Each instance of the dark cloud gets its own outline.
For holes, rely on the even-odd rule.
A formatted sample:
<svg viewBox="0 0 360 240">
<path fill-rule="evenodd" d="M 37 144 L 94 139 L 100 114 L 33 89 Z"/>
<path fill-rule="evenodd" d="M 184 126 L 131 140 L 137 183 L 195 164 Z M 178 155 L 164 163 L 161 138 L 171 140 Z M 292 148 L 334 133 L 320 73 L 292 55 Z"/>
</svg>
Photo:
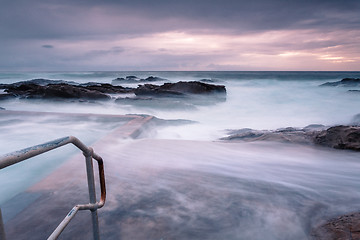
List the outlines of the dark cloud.
<svg viewBox="0 0 360 240">
<path fill-rule="evenodd" d="M 181 1 L 167 0 L 153 0 L 149 1 L 143 0 L 121 1 L 110 0 L 98 1 L 93 0 L 85 1 L 52 1 L 38 0 L 32 1 L 14 0 L 3 2 L 0 11 L 0 32 L 3 37 L 62 38 L 103 35 L 122 34 L 139 34 L 144 33 L 180 30 L 193 31 L 224 31 L 237 33 L 255 31 L 290 29 L 323 29 L 327 31 L 334 29 L 349 29 L 360 28 L 360 1 L 356 0 L 304 0 L 300 1 L 272 0 L 185 0 Z"/>
<path fill-rule="evenodd" d="M 273 55 L 292 50 L 305 50 L 309 51 L 333 47 L 359 53 L 360 36 L 344 34 L 348 32 L 354 32 L 360 29 L 360 0 L 211 0 L 122 0 L 31 0 L 2 0 L 0 11 L 0 66 L 10 68 L 10 62 L 14 65 L 40 65 L 46 67 L 51 62 L 53 67 L 93 67 L 85 64 L 97 64 L 96 59 L 111 59 L 115 61 L 125 55 L 134 63 L 121 62 L 123 67 L 133 68 L 138 64 L 154 69 L 158 66 L 164 66 L 169 69 L 191 64 L 195 67 L 209 59 L 210 55 L 186 55 L 179 53 L 172 55 L 165 55 L 172 51 L 171 46 L 156 46 L 152 52 L 144 54 L 139 51 L 132 51 L 130 44 L 120 47 L 110 47 L 123 44 L 112 40 L 126 40 L 158 33 L 171 32 L 184 32 L 188 34 L 205 34 L 221 36 L 241 36 L 272 31 L 310 31 L 309 38 L 288 35 L 277 43 L 252 44 L 245 47 L 244 53 L 257 53 Z M 78 60 L 78 65 L 68 65 L 70 58 Z M 220 68 L 221 64 L 215 61 L 211 66 Z M 54 48 L 50 51 L 39 51 L 39 47 L 49 49 Z M 139 48 L 146 47 L 146 42 L 141 42 Z M 231 57 L 232 51 L 223 56 Z M 22 57 L 26 53 L 29 59 Z M 316 34 L 320 37 L 312 39 Z M 55 44 L 56 48 L 52 45 L 43 43 Z M 345 35 L 340 37 L 339 32 Z"/>
</svg>

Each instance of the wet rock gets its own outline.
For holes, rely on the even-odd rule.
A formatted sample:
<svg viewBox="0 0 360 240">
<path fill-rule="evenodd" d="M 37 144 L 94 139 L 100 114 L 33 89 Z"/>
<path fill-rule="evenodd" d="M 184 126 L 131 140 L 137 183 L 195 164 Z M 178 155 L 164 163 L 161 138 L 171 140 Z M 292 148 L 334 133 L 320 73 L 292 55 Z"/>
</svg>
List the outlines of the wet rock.
<svg viewBox="0 0 360 240">
<path fill-rule="evenodd" d="M 351 213 L 353 214 L 344 215 L 330 220 L 326 223 L 322 225 L 315 228 L 311 233 L 312 239 L 321 240 L 328 240 L 332 239 L 341 240 L 347 240 L 360 239 L 360 213 Z"/>
<path fill-rule="evenodd" d="M 314 143 L 324 146 L 326 146 L 338 149 L 349 149 L 353 150 L 360 151 L 360 127 L 358 126 L 334 126 L 336 127 L 331 127 L 326 130 L 321 131 L 314 139 Z"/>
<path fill-rule="evenodd" d="M 0 100 L 4 100 L 11 99 L 17 97 L 13 94 L 5 93 L 4 94 L 0 94 Z"/>
<path fill-rule="evenodd" d="M 74 85 L 78 85 L 78 83 L 70 81 L 58 80 L 40 79 L 34 79 L 30 80 L 22 81 L 10 84 L 0 84 L 0 89 L 4 89 L 12 87 L 18 87 L 22 85 L 34 84 L 36 85 L 45 86 L 51 84 L 65 84 Z"/>
<path fill-rule="evenodd" d="M 322 125 L 310 125 L 302 129 L 292 128 L 286 128 L 274 130 L 259 130 L 247 129 L 233 130 L 229 131 L 229 136 L 220 139 L 225 140 L 254 141 L 274 141 L 291 143 L 314 144 L 339 149 L 348 149 L 358 151 L 360 151 L 360 126 L 338 126 L 327 128 Z"/>
<path fill-rule="evenodd" d="M 98 91 L 102 93 L 114 94 L 123 93 L 131 93 L 135 90 L 132 88 L 127 88 L 120 86 L 116 86 L 109 84 L 92 84 L 86 86 L 86 89 Z M 83 86 L 82 84 L 81 86 Z"/>
<path fill-rule="evenodd" d="M 201 79 L 200 82 L 209 83 L 210 83 L 223 82 L 217 79 Z"/>
<path fill-rule="evenodd" d="M 112 84 L 128 84 L 139 83 L 152 82 L 161 81 L 165 81 L 167 80 L 159 77 L 150 76 L 144 79 L 141 79 L 135 76 L 128 76 L 125 78 L 117 78 L 112 81 Z"/>
<path fill-rule="evenodd" d="M 351 87 L 355 87 L 360 86 L 360 78 L 345 78 L 340 81 L 334 82 L 329 82 L 319 85 L 322 86 L 336 86 Z"/>
<path fill-rule="evenodd" d="M 286 128 L 274 130 L 256 130 L 245 128 L 238 130 L 233 130 L 229 132 L 230 136 L 222 138 L 220 140 L 237 140 L 249 142 L 254 141 L 272 141 L 290 143 L 313 144 L 313 139 L 317 132 L 313 130 L 306 128 L 301 129 L 291 128 Z"/>
<path fill-rule="evenodd" d="M 225 86 L 219 85 L 215 85 L 194 81 L 190 82 L 184 82 L 170 83 L 166 83 L 160 86 L 157 85 L 147 84 L 139 86 L 134 92 L 136 95 L 155 96 L 160 96 L 158 97 L 164 96 L 168 97 L 169 96 L 175 96 L 196 95 L 202 95 L 217 94 L 221 96 L 226 96 L 226 90 Z"/>
<path fill-rule="evenodd" d="M 4 91 L 8 93 L 23 98 L 30 98 L 53 99 L 75 99 L 94 100 L 109 99 L 110 97 L 106 94 L 96 90 L 89 89 L 85 87 L 65 84 L 51 84 L 44 86 L 39 85 L 31 83 L 29 84 L 23 84 L 19 86 L 11 86 Z"/>
</svg>

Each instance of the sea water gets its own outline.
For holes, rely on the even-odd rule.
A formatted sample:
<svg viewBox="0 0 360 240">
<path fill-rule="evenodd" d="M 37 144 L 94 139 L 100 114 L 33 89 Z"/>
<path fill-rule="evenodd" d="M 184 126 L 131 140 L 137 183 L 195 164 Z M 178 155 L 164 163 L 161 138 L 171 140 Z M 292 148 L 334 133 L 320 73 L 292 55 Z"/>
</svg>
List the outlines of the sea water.
<svg viewBox="0 0 360 240">
<path fill-rule="evenodd" d="M 183 199 L 192 198 L 195 190 L 189 190 L 181 193 L 171 190 L 173 185 L 178 185 L 185 180 L 193 182 L 198 180 L 205 195 L 220 193 L 231 198 L 216 197 L 216 203 L 208 203 L 205 197 L 198 197 L 200 209 L 215 208 L 223 203 L 232 206 L 228 208 L 221 207 L 223 214 L 214 210 L 209 212 L 213 215 L 210 219 L 204 218 L 209 224 L 201 231 L 203 213 L 197 212 L 193 219 L 195 226 L 174 224 L 174 229 L 183 225 L 185 229 L 176 237 L 185 239 L 194 231 L 193 239 L 215 239 L 221 235 L 225 236 L 229 239 L 263 239 L 263 234 L 270 233 L 269 239 L 304 239 L 314 221 L 326 217 L 359 210 L 360 197 L 358 191 L 360 184 L 358 154 L 350 151 L 337 151 L 297 145 L 290 146 L 277 143 L 256 144 L 228 143 L 229 147 L 208 146 L 209 141 L 216 141 L 227 134 L 229 129 L 253 128 L 270 130 L 286 127 L 304 127 L 311 124 L 321 124 L 327 126 L 343 124 L 352 124 L 356 115 L 360 113 L 360 94 L 348 90 L 359 90 L 359 87 L 320 87 L 322 83 L 338 81 L 347 77 L 359 78 L 360 72 L 49 72 L 33 73 L 23 72 L 19 73 L 0 73 L 0 83 L 10 83 L 38 78 L 72 81 L 82 83 L 92 82 L 111 83 L 114 79 L 133 75 L 142 78 L 153 76 L 167 79 L 156 83 L 205 80 L 227 87 L 227 101 L 208 104 L 192 104 L 188 107 L 166 107 L 152 106 L 151 102 L 145 106 L 130 104 L 122 104 L 115 101 L 116 95 L 112 100 L 97 102 L 61 102 L 55 101 L 16 99 L 1 101 L 0 106 L 7 110 L 73 113 L 120 114 L 148 114 L 164 119 L 184 119 L 193 121 L 193 124 L 159 127 L 143 136 L 149 141 L 161 141 L 161 147 L 155 148 L 159 157 L 152 157 L 145 161 L 140 156 L 150 156 L 147 147 L 138 148 L 138 139 L 126 146 L 137 150 L 130 153 L 124 152 L 126 158 L 131 158 L 133 165 L 155 169 L 171 175 L 161 174 L 161 183 L 171 196 L 179 196 Z M 1 117 L 0 150 L 1 154 L 67 135 L 79 136 L 86 144 L 90 144 L 117 126 L 99 121 L 73 121 L 57 122 L 56 118 Z M 20 180 L 41 174 L 32 184 L 51 172 L 53 168 L 41 165 L 22 175 L 22 168 L 15 169 L 10 173 L 0 170 L 0 204 L 29 186 L 21 182 L 15 185 L 15 190 L 9 190 L 13 179 Z M 209 229 L 218 221 L 223 221 L 230 218 L 236 222 L 227 223 L 214 232 Z M 123 181 L 130 182 L 136 174 L 135 167 L 134 174 L 124 174 Z M 179 201 L 181 206 L 191 210 L 190 201 Z M 170 148 L 173 155 L 172 162 L 165 159 Z M 145 193 L 157 192 L 159 186 L 156 184 Z M 174 147 L 194 140 L 194 145 L 188 144 L 186 148 Z M 70 156 L 74 152 L 68 151 L 62 158 Z M 128 87 L 136 87 L 138 84 L 123 84 Z M 240 211 L 238 215 L 232 215 L 232 211 Z M 139 194 L 145 199 L 149 196 Z M 256 227 L 264 230 L 259 232 Z M 251 205 L 252 200 L 257 204 Z"/>
</svg>

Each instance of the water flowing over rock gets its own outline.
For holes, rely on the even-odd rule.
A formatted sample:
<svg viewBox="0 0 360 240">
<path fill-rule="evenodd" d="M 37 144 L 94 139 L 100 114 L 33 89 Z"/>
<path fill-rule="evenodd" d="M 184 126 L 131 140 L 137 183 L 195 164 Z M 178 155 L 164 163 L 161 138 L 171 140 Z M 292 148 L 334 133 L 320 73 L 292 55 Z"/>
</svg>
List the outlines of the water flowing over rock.
<svg viewBox="0 0 360 240">
<path fill-rule="evenodd" d="M 246 128 L 238 130 L 233 130 L 229 132 L 230 136 L 222 138 L 220 140 L 235 140 L 248 141 L 246 142 L 253 141 L 273 141 L 291 143 L 309 144 L 313 144 L 313 138 L 317 135 L 319 131 L 326 127 L 322 125 L 310 125 L 304 128 L 293 128 L 291 127 L 274 130 L 255 130 Z"/>
<path fill-rule="evenodd" d="M 328 240 L 332 239 L 343 240 L 347 240 L 360 239 L 360 213 L 354 213 L 345 215 L 332 219 L 326 223 L 314 229 L 311 233 L 311 238 L 318 240 Z"/>
<path fill-rule="evenodd" d="M 336 126 L 328 128 L 322 125 L 311 125 L 302 129 L 292 128 L 288 128 L 273 130 L 259 130 L 247 129 L 233 130 L 229 132 L 230 135 L 220 139 L 223 140 L 227 140 L 254 141 L 274 141 L 291 143 L 314 144 L 339 149 L 346 149 L 360 151 L 360 126 Z"/>
<path fill-rule="evenodd" d="M 314 142 L 317 144 L 334 148 L 339 149 L 349 149 L 353 150 L 360 151 L 360 127 L 356 126 L 336 126 L 320 132 L 314 139 Z"/>
<path fill-rule="evenodd" d="M 334 82 L 329 82 L 319 85 L 322 86 L 334 86 L 351 87 L 356 87 L 360 86 L 360 78 L 345 78 L 340 81 Z"/>
</svg>

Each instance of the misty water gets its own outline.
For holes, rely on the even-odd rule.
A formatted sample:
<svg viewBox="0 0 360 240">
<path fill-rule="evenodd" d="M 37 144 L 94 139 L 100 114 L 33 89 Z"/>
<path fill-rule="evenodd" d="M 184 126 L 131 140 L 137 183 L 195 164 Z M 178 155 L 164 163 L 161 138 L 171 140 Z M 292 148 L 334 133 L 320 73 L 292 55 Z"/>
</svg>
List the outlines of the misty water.
<svg viewBox="0 0 360 240">
<path fill-rule="evenodd" d="M 360 210 L 360 196 L 359 153 L 350 151 L 329 149 L 315 146 L 267 142 L 246 143 L 220 141 L 219 138 L 226 136 L 229 129 L 251 128 L 261 130 L 271 130 L 287 127 L 304 127 L 311 124 L 321 124 L 327 126 L 353 123 L 356 115 L 360 113 L 360 94 L 349 90 L 360 90 L 360 87 L 319 87 L 322 83 L 338 81 L 346 77 L 360 77 L 360 72 L 85 72 L 53 73 L 0 73 L 0 83 L 10 83 L 38 78 L 72 81 L 80 83 L 92 82 L 111 83 L 116 78 L 134 75 L 140 78 L 155 76 L 167 79 L 153 84 L 166 82 L 210 80 L 212 84 L 225 85 L 227 90 L 226 102 L 214 102 L 210 99 L 175 104 L 170 106 L 153 102 L 146 104 L 120 103 L 115 101 L 115 94 L 112 100 L 92 102 L 67 102 L 21 99 L 1 100 L 0 107 L 13 111 L 27 111 L 69 113 L 118 114 L 148 114 L 163 119 L 184 119 L 194 121 L 190 124 L 181 125 L 158 126 L 147 130 L 141 139 L 117 141 L 107 148 L 106 158 L 110 167 L 106 174 L 121 187 L 121 194 L 110 188 L 108 205 L 101 210 L 107 225 L 102 231 L 106 239 L 149 239 L 205 239 L 307 239 L 312 227 L 331 217 Z M 99 118 L 78 118 L 71 115 L 61 118 L 53 115 L 37 117 L 30 114 L 14 115 L 0 114 L 0 155 L 5 153 L 68 135 L 77 136 L 87 144 L 92 144 L 123 123 Z M 73 148 L 51 154 L 52 163 L 44 164 L 45 158 L 38 160 L 39 164 L 23 173 L 25 167 L 16 166 L 0 171 L 0 205 L 52 172 L 55 167 L 75 153 Z M 136 83 L 121 85 L 136 88 Z"/>
</svg>

